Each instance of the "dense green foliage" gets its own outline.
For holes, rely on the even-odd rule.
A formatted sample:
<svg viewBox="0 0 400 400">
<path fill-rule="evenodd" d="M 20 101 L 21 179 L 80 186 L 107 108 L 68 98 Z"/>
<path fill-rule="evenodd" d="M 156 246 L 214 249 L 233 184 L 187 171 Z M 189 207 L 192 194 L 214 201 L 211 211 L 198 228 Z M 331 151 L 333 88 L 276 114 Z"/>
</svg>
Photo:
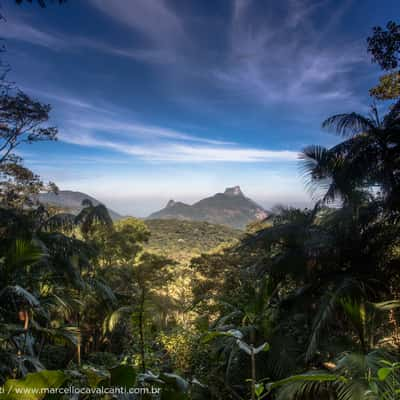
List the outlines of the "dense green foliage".
<svg viewBox="0 0 400 400">
<path fill-rule="evenodd" d="M 386 30 L 376 26 L 373 30 L 373 35 L 368 38 L 368 49 L 372 56 L 372 61 L 378 63 L 382 69 L 389 72 L 385 73 L 380 79 L 378 85 L 370 90 L 371 95 L 380 100 L 386 100 L 395 99 L 400 97 L 400 71 L 399 67 L 400 53 L 400 26 L 391 20 L 386 26 Z"/>
<path fill-rule="evenodd" d="M 160 220 L 154 219 L 152 220 L 146 220 L 145 223 L 151 233 L 149 240 L 145 245 L 145 249 L 167 256 L 181 263 L 186 264 L 194 257 L 210 251 L 221 245 L 237 242 L 239 238 L 243 235 L 243 232 L 226 226 L 211 224 L 207 222 L 203 222 L 180 220 Z"/>
<path fill-rule="evenodd" d="M 329 149 L 314 145 L 303 150 L 301 161 L 306 181 L 318 201 L 313 209 L 276 208 L 266 221 L 250 225 L 245 235 L 240 231 L 207 223 L 170 220 L 141 221 L 132 217 L 113 222 L 106 207 L 85 199 L 77 216 L 36 203 L 38 193 L 57 188 L 44 185 L 39 178 L 25 167 L 14 152 L 19 143 L 55 139 L 56 130 L 45 126 L 50 108 L 17 91 L 8 88 L 2 91 L 0 137 L 0 300 L 0 383 L 4 389 L 0 398 L 21 399 L 20 389 L 26 389 L 25 399 L 53 398 L 55 394 L 32 390 L 77 387 L 89 388 L 94 392 L 77 395 L 57 393 L 59 398 L 113 398 L 95 391 L 104 388 L 160 389 L 160 399 L 234 399 L 319 400 L 398 399 L 400 391 L 400 313 L 400 102 L 393 103 L 382 118 L 374 107 L 371 116 L 363 116 L 353 112 L 329 117 L 322 125 L 340 135 L 340 142 Z M 393 39 L 377 29 L 370 50 L 378 62 L 390 60 L 391 54 L 380 53 L 378 47 Z M 115 398 L 158 398 L 142 392 L 129 395 L 116 393 Z"/>
</svg>

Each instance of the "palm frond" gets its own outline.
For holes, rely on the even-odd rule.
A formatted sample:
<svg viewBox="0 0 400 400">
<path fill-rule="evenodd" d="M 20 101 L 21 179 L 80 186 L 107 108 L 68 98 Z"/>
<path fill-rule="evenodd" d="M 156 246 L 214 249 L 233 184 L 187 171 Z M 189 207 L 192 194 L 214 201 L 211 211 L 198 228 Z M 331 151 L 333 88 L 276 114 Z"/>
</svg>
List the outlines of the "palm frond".
<svg viewBox="0 0 400 400">
<path fill-rule="evenodd" d="M 134 307 L 128 306 L 124 306 L 117 309 L 112 312 L 104 319 L 103 326 L 103 332 L 104 334 L 113 332 L 114 329 L 120 324 L 124 321 L 129 320 L 129 316 L 135 311 Z"/>
<path fill-rule="evenodd" d="M 400 300 L 396 300 L 392 299 L 394 300 L 390 300 L 382 302 L 376 303 L 372 303 L 372 306 L 378 310 L 385 311 L 389 311 L 395 309 L 400 308 Z"/>
<path fill-rule="evenodd" d="M 300 166 L 300 170 L 306 188 L 314 198 L 321 198 L 324 192 L 326 193 L 331 186 L 333 173 L 335 165 L 333 155 L 330 150 L 322 146 L 316 145 L 312 145 L 303 149 L 302 153 L 299 154 Z"/>
<path fill-rule="evenodd" d="M 6 262 L 8 266 L 14 268 L 18 268 L 22 266 L 32 265 L 40 261 L 48 255 L 45 248 L 41 247 L 33 241 L 24 240 L 20 239 L 16 239 L 14 243 L 9 250 L 6 256 Z"/>
<path fill-rule="evenodd" d="M 28 304 L 33 307 L 37 307 L 40 306 L 40 301 L 31 293 L 29 291 L 18 285 L 14 285 L 16 286 L 7 286 L 0 291 L 0 298 L 1 298 L 7 294 L 10 294 L 14 296 L 18 297 L 23 300 Z"/>
<path fill-rule="evenodd" d="M 344 137 L 349 137 L 377 128 L 376 123 L 372 119 L 353 112 L 354 113 L 350 113 L 338 114 L 330 117 L 325 120 L 322 125 L 323 128 L 332 131 L 337 134 Z"/>
<path fill-rule="evenodd" d="M 101 299 L 107 302 L 116 303 L 117 300 L 113 291 L 110 287 L 109 285 L 108 285 L 99 278 L 97 278 L 91 277 L 86 280 L 87 284 L 99 295 Z"/>
<path fill-rule="evenodd" d="M 355 288 L 359 291 L 359 282 L 351 278 L 344 278 L 332 291 L 328 291 L 323 297 L 319 308 L 313 322 L 310 338 L 305 357 L 308 362 L 316 352 L 320 336 L 323 330 L 332 319 L 335 311 L 341 298 L 349 294 Z"/>
<path fill-rule="evenodd" d="M 32 321 L 32 329 L 37 332 L 51 340 L 55 340 L 59 341 L 63 343 L 69 343 L 77 346 L 80 333 L 79 327 L 74 326 L 66 326 L 59 328 L 49 328 L 43 327 L 34 321 Z"/>
<path fill-rule="evenodd" d="M 283 379 L 270 385 L 270 389 L 279 389 L 276 394 L 276 400 L 306 400 L 329 399 L 334 397 L 336 382 L 341 378 L 333 374 L 330 374 L 325 371 L 317 371 L 312 371 L 299 375 L 291 376 L 285 379 Z"/>
<path fill-rule="evenodd" d="M 348 382 L 340 384 L 337 391 L 338 395 L 338 399 L 343 400 L 374 399 L 381 398 L 386 399 L 393 398 L 388 393 L 395 393 L 396 388 L 400 387 L 400 374 L 395 370 L 390 380 L 384 380 L 378 379 L 378 371 L 388 363 L 397 361 L 398 357 L 395 353 L 386 350 L 382 348 L 374 350 L 366 354 L 362 353 L 348 352 L 342 354 L 338 359 L 335 371 L 349 377 Z M 376 394 L 370 391 L 371 384 L 375 386 Z M 377 397 L 377 393 L 383 394 L 383 397 Z"/>
<path fill-rule="evenodd" d="M 75 225 L 75 215 L 68 213 L 59 213 L 49 218 L 43 223 L 42 228 L 43 229 L 50 231 L 65 230 L 72 230 Z"/>
</svg>

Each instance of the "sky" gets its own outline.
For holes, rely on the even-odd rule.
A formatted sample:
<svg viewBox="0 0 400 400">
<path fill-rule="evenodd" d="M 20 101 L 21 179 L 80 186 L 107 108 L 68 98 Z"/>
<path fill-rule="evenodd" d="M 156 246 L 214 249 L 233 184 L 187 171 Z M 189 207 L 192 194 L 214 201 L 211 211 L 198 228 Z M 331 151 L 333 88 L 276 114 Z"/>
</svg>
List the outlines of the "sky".
<svg viewBox="0 0 400 400">
<path fill-rule="evenodd" d="M 18 150 L 26 164 L 46 181 L 53 181 L 62 189 L 77 190 L 90 194 L 122 214 L 144 216 L 164 206 L 170 198 L 191 203 L 231 186 L 240 185 L 244 194 L 268 209 L 277 203 L 302 207 L 311 205 L 314 200 L 306 190 L 298 158 L 299 151 L 309 144 L 333 145 L 340 139 L 320 129 L 322 121 L 332 114 L 353 111 L 366 113 L 371 102 L 367 89 L 375 85 L 380 72 L 366 51 L 366 40 L 373 26 L 382 25 L 400 15 L 400 2 L 396 0 L 209 0 L 68 0 L 65 5 L 50 4 L 45 10 L 34 4 L 15 5 L 13 0 L 0 0 L 5 21 L 0 23 L 0 35 L 4 40 L 7 50 L 4 56 L 11 67 L 8 78 L 34 98 L 52 105 L 49 124 L 58 127 L 58 141 L 24 146 Z"/>
</svg>

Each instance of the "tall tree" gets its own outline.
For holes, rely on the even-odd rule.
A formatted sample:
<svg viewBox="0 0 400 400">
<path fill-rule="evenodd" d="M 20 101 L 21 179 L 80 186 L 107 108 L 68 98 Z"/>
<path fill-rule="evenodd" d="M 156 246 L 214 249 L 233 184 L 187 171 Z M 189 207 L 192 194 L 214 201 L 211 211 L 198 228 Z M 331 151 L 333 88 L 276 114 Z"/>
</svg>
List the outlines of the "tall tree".
<svg viewBox="0 0 400 400">
<path fill-rule="evenodd" d="M 10 162 L 15 162 L 15 156 L 13 153 L 16 147 L 24 143 L 31 144 L 35 142 L 46 140 L 56 140 L 57 130 L 55 127 L 42 126 L 49 120 L 50 105 L 41 103 L 32 99 L 27 95 L 20 91 L 15 94 L 6 94 L 0 97 L 0 165 Z"/>
<path fill-rule="evenodd" d="M 370 90 L 370 94 L 377 99 L 382 100 L 396 99 L 400 97 L 400 71 L 399 67 L 400 55 L 400 25 L 392 21 L 387 23 L 385 30 L 378 26 L 373 28 L 373 35 L 367 39 L 368 45 L 368 50 L 372 56 L 372 61 L 378 63 L 382 70 L 389 71 L 381 77 L 378 85 Z"/>
<path fill-rule="evenodd" d="M 56 190 L 56 186 L 52 184 L 48 187 L 44 185 L 40 178 L 27 168 L 22 165 L 22 159 L 14 153 L 15 149 L 22 144 L 30 144 L 41 141 L 56 139 L 57 131 L 55 127 L 44 126 L 49 118 L 51 106 L 32 99 L 21 91 L 11 91 L 6 90 L 1 93 L 0 100 L 0 203 L 4 206 L 8 207 L 17 206 L 23 206 L 31 204 L 34 197 L 42 190 Z"/>
<path fill-rule="evenodd" d="M 391 208 L 398 210 L 400 206 L 400 110 L 400 104 L 396 104 L 381 120 L 376 107 L 373 107 L 369 116 L 364 116 L 354 112 L 335 115 L 329 118 L 323 123 L 323 127 L 332 131 L 345 139 L 345 140 L 329 149 L 319 146 L 310 146 L 304 149 L 301 157 L 303 161 L 304 172 L 311 189 L 323 190 L 322 196 L 324 201 L 343 200 L 346 204 L 358 203 L 373 193 L 372 188 L 379 188 L 384 199 Z"/>
</svg>

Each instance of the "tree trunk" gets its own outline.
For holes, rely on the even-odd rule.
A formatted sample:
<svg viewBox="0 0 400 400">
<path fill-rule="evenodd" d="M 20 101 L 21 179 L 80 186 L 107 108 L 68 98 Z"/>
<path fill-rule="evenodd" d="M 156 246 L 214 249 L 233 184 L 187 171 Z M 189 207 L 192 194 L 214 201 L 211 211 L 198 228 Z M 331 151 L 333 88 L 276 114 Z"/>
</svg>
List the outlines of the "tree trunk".
<svg viewBox="0 0 400 400">
<path fill-rule="evenodd" d="M 251 371 L 252 375 L 251 388 L 251 396 L 252 400 L 255 400 L 255 394 L 256 376 L 256 367 L 255 358 L 254 349 L 252 346 L 251 359 Z"/>
<path fill-rule="evenodd" d="M 77 363 L 80 368 L 81 365 L 81 334 L 80 327 L 81 323 L 80 319 L 80 306 L 79 306 L 77 314 L 77 326 L 78 330 L 77 347 Z M 82 278 L 82 268 L 80 262 L 79 264 L 79 276 L 81 280 Z M 78 297 L 80 301 L 81 299 L 81 290 L 79 287 L 78 292 Z"/>
<path fill-rule="evenodd" d="M 145 296 L 144 289 L 142 289 L 141 294 L 140 302 L 139 319 L 139 329 L 140 339 L 140 343 L 141 363 L 142 371 L 144 374 L 146 370 L 145 359 L 145 352 L 144 331 L 144 306 Z"/>
<path fill-rule="evenodd" d="M 251 353 L 251 400 L 255 400 L 256 396 L 255 392 L 256 378 L 256 361 L 255 356 L 254 349 L 256 338 L 256 333 L 254 325 L 253 327 L 252 325 L 250 333 Z"/>
</svg>

